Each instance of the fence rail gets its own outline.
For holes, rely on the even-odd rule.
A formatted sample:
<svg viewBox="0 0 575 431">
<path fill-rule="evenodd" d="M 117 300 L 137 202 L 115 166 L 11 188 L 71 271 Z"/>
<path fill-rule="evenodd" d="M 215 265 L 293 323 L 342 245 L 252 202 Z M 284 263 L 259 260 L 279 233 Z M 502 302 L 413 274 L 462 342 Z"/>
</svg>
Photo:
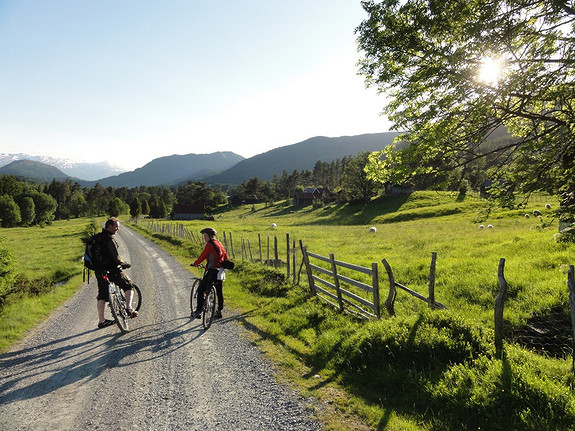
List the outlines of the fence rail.
<svg viewBox="0 0 575 431">
<path fill-rule="evenodd" d="M 371 268 L 364 267 L 336 260 L 333 253 L 326 257 L 308 251 L 300 240 L 300 245 L 310 288 L 313 293 L 336 308 L 341 312 L 348 311 L 369 318 L 380 318 L 379 281 L 377 263 L 373 263 Z M 338 268 L 343 268 L 371 276 L 372 286 L 352 278 L 338 273 Z M 343 287 L 347 285 L 360 289 L 373 299 L 367 299 L 348 289 Z M 330 270 L 310 262 L 310 258 L 329 264 Z M 330 277 L 332 281 L 321 278 L 317 273 Z"/>
</svg>

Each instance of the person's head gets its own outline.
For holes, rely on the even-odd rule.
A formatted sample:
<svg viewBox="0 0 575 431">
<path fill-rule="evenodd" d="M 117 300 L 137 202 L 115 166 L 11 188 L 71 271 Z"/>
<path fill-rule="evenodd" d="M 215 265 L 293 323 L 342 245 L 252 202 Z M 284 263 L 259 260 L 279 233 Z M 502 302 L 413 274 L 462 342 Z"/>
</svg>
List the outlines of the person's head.
<svg viewBox="0 0 575 431">
<path fill-rule="evenodd" d="M 104 229 L 113 234 L 117 232 L 119 228 L 120 222 L 117 218 L 113 217 L 112 217 L 106 221 Z"/>
<path fill-rule="evenodd" d="M 216 230 L 210 227 L 209 227 L 202 229 L 200 233 L 202 233 L 205 241 L 207 242 L 214 238 L 216 235 Z"/>
</svg>

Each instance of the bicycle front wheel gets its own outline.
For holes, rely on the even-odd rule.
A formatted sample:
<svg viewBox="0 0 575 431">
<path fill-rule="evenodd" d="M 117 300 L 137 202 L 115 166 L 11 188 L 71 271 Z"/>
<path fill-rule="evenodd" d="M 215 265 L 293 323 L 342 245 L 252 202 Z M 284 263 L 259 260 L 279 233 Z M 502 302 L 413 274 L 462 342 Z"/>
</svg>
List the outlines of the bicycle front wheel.
<svg viewBox="0 0 575 431">
<path fill-rule="evenodd" d="M 210 327 L 212 323 L 216 305 L 216 291 L 213 285 L 209 287 L 209 288 L 206 294 L 203 310 L 203 326 L 206 331 Z"/>
<path fill-rule="evenodd" d="M 200 279 L 195 279 L 195 281 L 193 282 L 190 294 L 190 310 L 191 316 L 193 316 L 195 311 L 197 311 L 197 299 L 199 284 Z"/>
<path fill-rule="evenodd" d="M 125 307 L 125 302 L 119 289 L 115 286 L 110 289 L 109 298 L 109 304 L 112 315 L 121 332 L 125 333 L 129 332 L 128 320 L 128 316 Z"/>
</svg>

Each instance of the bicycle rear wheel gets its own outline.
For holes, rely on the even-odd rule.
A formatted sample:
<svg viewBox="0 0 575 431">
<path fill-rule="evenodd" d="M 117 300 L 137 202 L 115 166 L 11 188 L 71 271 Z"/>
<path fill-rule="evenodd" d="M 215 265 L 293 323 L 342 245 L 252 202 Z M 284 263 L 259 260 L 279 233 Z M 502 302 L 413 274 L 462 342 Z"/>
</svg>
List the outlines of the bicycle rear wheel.
<svg viewBox="0 0 575 431">
<path fill-rule="evenodd" d="M 203 312 L 203 326 L 205 330 L 209 329 L 212 323 L 216 305 L 216 292 L 215 288 L 212 284 L 208 290 L 204 301 Z"/>
<path fill-rule="evenodd" d="M 132 292 L 132 307 L 135 311 L 139 311 L 140 308 L 142 303 L 142 297 L 140 288 L 134 284 L 133 283 Z M 122 296 L 125 302 L 125 292 L 122 292 Z"/>
<path fill-rule="evenodd" d="M 197 309 L 197 299 L 199 283 L 200 279 L 195 279 L 192 285 L 191 291 L 190 294 L 190 311 L 192 317 L 194 313 Z"/>
<path fill-rule="evenodd" d="M 112 315 L 121 332 L 125 333 L 129 332 L 128 317 L 125 307 L 125 302 L 123 297 L 118 287 L 114 285 L 114 289 L 110 289 L 109 298 L 109 304 Z"/>
</svg>

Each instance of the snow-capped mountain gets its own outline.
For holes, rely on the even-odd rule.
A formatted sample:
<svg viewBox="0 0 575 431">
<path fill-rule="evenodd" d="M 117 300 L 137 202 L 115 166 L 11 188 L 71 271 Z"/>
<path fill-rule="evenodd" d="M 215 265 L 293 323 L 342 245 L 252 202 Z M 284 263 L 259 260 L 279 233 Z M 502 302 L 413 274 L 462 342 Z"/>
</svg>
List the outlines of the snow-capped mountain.
<svg viewBox="0 0 575 431">
<path fill-rule="evenodd" d="M 76 162 L 71 160 L 54 158 L 46 156 L 32 156 L 20 153 L 16 154 L 12 153 L 0 153 L 0 167 L 4 166 L 16 160 L 31 160 L 47 164 L 57 168 L 69 176 L 91 181 L 116 175 L 126 171 L 111 165 L 107 162 L 88 163 L 84 162 Z"/>
</svg>

